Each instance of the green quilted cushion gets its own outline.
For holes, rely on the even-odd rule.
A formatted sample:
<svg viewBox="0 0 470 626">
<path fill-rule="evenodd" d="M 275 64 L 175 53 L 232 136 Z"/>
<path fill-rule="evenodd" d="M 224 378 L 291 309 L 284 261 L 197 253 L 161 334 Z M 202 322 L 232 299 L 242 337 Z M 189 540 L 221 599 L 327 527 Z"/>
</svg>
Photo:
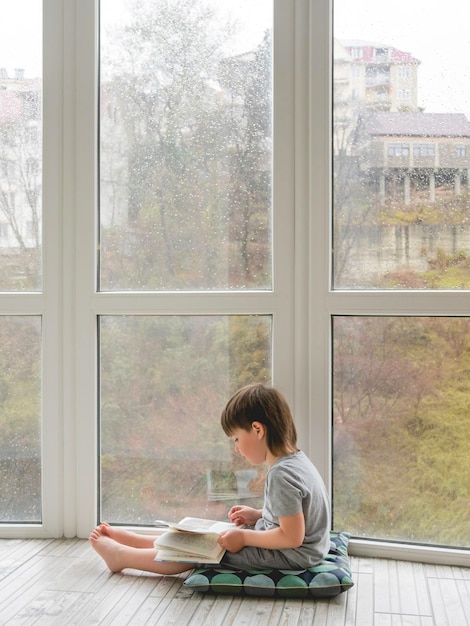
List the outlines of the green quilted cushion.
<svg viewBox="0 0 470 626">
<path fill-rule="evenodd" d="M 260 596 L 294 598 L 309 598 L 332 597 L 348 590 L 353 584 L 348 553 L 348 545 L 350 534 L 345 532 L 334 533 L 330 535 L 330 549 L 324 560 L 317 566 L 303 570 L 231 570 L 213 567 L 195 569 L 184 581 L 184 586 L 203 592 L 211 591 L 224 594 L 244 594 L 252 596 Z"/>
</svg>

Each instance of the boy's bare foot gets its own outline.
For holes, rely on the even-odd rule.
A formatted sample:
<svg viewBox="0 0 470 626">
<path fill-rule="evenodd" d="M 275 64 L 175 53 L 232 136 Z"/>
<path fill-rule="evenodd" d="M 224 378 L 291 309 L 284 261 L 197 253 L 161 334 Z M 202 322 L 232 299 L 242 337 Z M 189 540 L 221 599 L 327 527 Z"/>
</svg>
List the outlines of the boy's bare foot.
<svg viewBox="0 0 470 626">
<path fill-rule="evenodd" d="M 132 545 L 132 541 L 133 533 L 123 528 L 114 526 L 110 526 L 107 522 L 102 522 L 98 527 L 102 534 L 107 536 L 116 541 L 124 545 Z"/>
<path fill-rule="evenodd" d="M 156 536 L 137 533 L 118 526 L 112 526 L 106 522 L 102 522 L 97 528 L 100 533 L 125 546 L 140 548 L 153 548 Z"/>
<path fill-rule="evenodd" d="M 119 543 L 101 532 L 100 527 L 96 527 L 91 533 L 89 537 L 90 543 L 95 550 L 103 559 L 112 573 L 121 572 L 125 567 L 123 559 L 123 549 Z"/>
<path fill-rule="evenodd" d="M 101 524 L 92 531 L 89 537 L 90 544 L 102 558 L 111 572 L 119 572 L 127 568 L 164 575 L 172 575 L 179 574 L 190 569 L 190 565 L 183 563 L 159 562 L 154 560 L 157 552 L 153 545 L 153 539 L 139 534 Z M 129 533 L 132 542 L 137 541 L 139 545 L 122 544 L 112 536 L 113 534 L 123 540 L 127 538 Z M 119 532 L 115 535 L 114 530 Z"/>
</svg>

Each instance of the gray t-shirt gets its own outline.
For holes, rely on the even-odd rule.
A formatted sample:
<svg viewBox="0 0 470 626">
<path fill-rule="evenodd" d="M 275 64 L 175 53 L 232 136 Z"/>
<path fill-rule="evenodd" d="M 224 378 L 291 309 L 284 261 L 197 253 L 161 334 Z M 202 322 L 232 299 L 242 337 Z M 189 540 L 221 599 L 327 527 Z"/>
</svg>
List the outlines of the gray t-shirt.
<svg viewBox="0 0 470 626">
<path fill-rule="evenodd" d="M 253 569 L 270 567 L 280 569 L 304 569 L 318 564 L 330 550 L 330 510 L 329 501 L 325 486 L 318 471 L 304 452 L 300 451 L 280 458 L 269 468 L 265 485 L 265 499 L 262 516 L 255 526 L 255 530 L 268 530 L 279 526 L 279 517 L 294 515 L 302 511 L 305 519 L 305 539 L 300 547 L 281 550 L 272 550 L 250 547 L 245 547 L 237 553 L 232 554 L 227 552 L 222 559 L 223 565 L 245 569 Z"/>
</svg>

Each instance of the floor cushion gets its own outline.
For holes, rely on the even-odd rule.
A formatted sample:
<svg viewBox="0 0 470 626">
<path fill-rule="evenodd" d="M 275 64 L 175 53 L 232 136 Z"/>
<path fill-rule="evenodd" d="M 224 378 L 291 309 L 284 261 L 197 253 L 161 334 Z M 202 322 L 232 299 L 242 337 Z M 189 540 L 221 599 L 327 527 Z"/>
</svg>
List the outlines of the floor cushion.
<svg viewBox="0 0 470 626">
<path fill-rule="evenodd" d="M 226 594 L 245 594 L 251 596 L 280 597 L 289 598 L 311 598 L 332 597 L 346 591 L 353 586 L 348 549 L 350 534 L 346 532 L 330 533 L 330 549 L 324 560 L 317 566 L 303 570 L 230 570 L 216 567 L 195 569 L 184 581 L 184 586 L 202 592 L 212 592 Z"/>
</svg>

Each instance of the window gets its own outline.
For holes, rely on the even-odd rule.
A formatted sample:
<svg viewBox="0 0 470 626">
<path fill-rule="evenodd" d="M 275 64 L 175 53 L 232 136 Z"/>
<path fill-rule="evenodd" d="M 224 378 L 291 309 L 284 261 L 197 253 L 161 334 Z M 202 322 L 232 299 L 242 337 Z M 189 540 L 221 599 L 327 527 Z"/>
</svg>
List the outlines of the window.
<svg viewBox="0 0 470 626">
<path fill-rule="evenodd" d="M 387 152 L 388 156 L 408 156 L 410 148 L 409 149 L 409 144 L 403 143 L 392 143 L 387 145 Z"/>
<path fill-rule="evenodd" d="M 334 1 L 334 37 L 365 41 L 395 41 L 398 76 L 404 76 L 412 51 L 420 50 L 410 88 L 397 90 L 400 100 L 416 89 L 418 102 L 402 110 L 369 104 L 367 110 L 354 101 L 350 106 L 349 151 L 333 152 L 332 275 L 323 300 L 331 334 L 332 377 L 333 471 L 334 526 L 349 526 L 357 537 L 462 548 L 470 547 L 470 533 L 465 523 L 470 475 L 468 462 L 470 433 L 466 410 L 468 392 L 466 355 L 470 345 L 468 308 L 463 304 L 470 288 L 468 227 L 465 216 L 469 206 L 454 178 L 451 152 L 443 150 L 434 169 L 419 167 L 418 159 L 406 159 L 406 168 L 397 157 L 409 157 L 411 144 L 414 157 L 433 157 L 435 150 L 431 137 L 450 137 L 462 141 L 467 135 L 468 93 L 456 102 L 453 91 L 442 84 L 440 68 L 450 63 L 456 70 L 451 83 L 459 92 L 461 65 L 455 60 L 470 52 L 456 51 L 455 37 L 438 51 L 417 31 L 407 33 L 403 28 L 403 15 L 410 24 L 425 6 L 424 2 L 365 3 L 353 5 L 345 0 Z M 457 0 L 427 26 L 427 35 L 456 27 L 452 14 L 463 4 Z M 382 144 L 376 137 L 399 136 L 404 139 L 387 143 L 387 159 L 383 159 Z M 460 209 L 450 210 L 459 197 Z M 424 71 L 428 63 L 433 73 Z M 443 131 L 444 119 L 450 125 Z M 333 119 L 333 137 L 337 130 Z M 360 131 L 370 129 L 365 136 Z"/>
<path fill-rule="evenodd" d="M 351 54 L 354 59 L 358 60 L 362 59 L 363 55 L 363 51 L 362 47 L 352 47 L 351 50 Z"/>
<path fill-rule="evenodd" d="M 433 156 L 434 156 L 435 152 L 435 148 L 434 144 L 430 144 L 428 143 L 426 144 L 414 144 L 413 147 L 413 154 L 418 157 Z"/>
<path fill-rule="evenodd" d="M 398 98 L 400 102 L 406 102 L 410 101 L 411 97 L 411 93 L 409 89 L 400 89 L 398 92 Z"/>
<path fill-rule="evenodd" d="M 42 147 L 38 137 L 35 145 L 31 147 L 25 145 L 31 122 L 38 123 L 38 113 L 32 114 L 25 95 L 26 91 L 33 90 L 38 101 L 40 99 L 42 78 L 40 60 L 42 56 L 41 37 L 42 26 L 41 3 L 28 0 L 20 0 L 13 5 L 3 5 L 0 9 L 0 34 L 2 41 L 2 63 L 8 64 L 1 73 L 0 106 L 0 233 L 1 244 L 0 265 L 0 286 L 2 305 L 0 318 L 0 479 L 2 486 L 0 500 L 1 522 L 9 524 L 29 524 L 39 527 L 45 519 L 43 503 L 50 493 L 43 489 L 43 478 L 49 477 L 51 467 L 45 459 L 42 439 L 51 422 L 44 419 L 44 393 L 48 392 L 53 369 L 47 367 L 47 375 L 41 366 L 51 353 L 43 348 L 43 333 L 50 330 L 50 319 L 44 320 L 46 309 L 40 295 L 42 289 L 40 224 L 41 220 L 40 183 L 24 176 L 31 158 L 40 163 Z M 36 239 L 30 237 L 29 224 L 33 215 L 36 225 Z M 15 69 L 22 57 L 28 62 L 23 72 Z M 28 23 L 23 19 L 28 14 Z"/>
<path fill-rule="evenodd" d="M 99 228 L 95 250 L 88 248 L 88 258 L 95 259 L 82 286 L 85 299 L 91 298 L 93 310 L 84 312 L 83 322 L 92 338 L 80 347 L 86 360 L 97 360 L 97 378 L 87 372 L 88 384 L 95 385 L 99 408 L 93 423 L 82 426 L 88 440 L 95 440 L 99 456 L 82 482 L 98 494 L 98 507 L 88 500 L 83 525 L 103 518 L 119 523 L 148 524 L 158 517 L 177 519 L 188 513 L 220 518 L 240 496 L 257 505 L 264 475 L 236 459 L 219 424 L 220 411 L 233 390 L 252 380 L 276 381 L 292 397 L 292 351 L 281 348 L 294 329 L 291 316 L 293 215 L 281 207 L 293 206 L 292 178 L 274 181 L 272 171 L 288 167 L 293 145 L 288 122 L 293 112 L 292 80 L 286 65 L 273 65 L 273 57 L 290 59 L 294 51 L 289 42 L 293 20 L 292 6 L 277 4 L 278 26 L 273 29 L 273 2 L 258 2 L 256 15 L 238 14 L 234 30 L 233 4 L 152 0 L 131 12 L 132 1 L 123 3 L 118 14 L 115 1 L 100 1 L 100 117 L 80 126 L 97 129 L 83 138 L 84 149 L 93 150 L 95 131 L 99 147 Z M 94 228 L 93 213 L 82 216 L 89 246 Z M 84 188 L 93 197 L 89 176 L 84 173 Z"/>
<path fill-rule="evenodd" d="M 272 2 L 259 3 L 257 17 L 236 27 L 231 24 L 228 5 L 206 9 L 200 1 L 149 2 L 137 13 L 122 13 L 120 23 L 114 2 L 101 0 L 101 73 L 100 98 L 107 106 L 117 110 L 117 121 L 105 114 L 100 119 L 100 228 L 99 291 L 271 290 L 272 102 Z"/>
<path fill-rule="evenodd" d="M 4 315 L 0 317 L 0 336 L 1 388 L 2 431 L 0 459 L 0 476 L 2 483 L 1 502 L 2 522 L 39 524 L 42 520 L 42 504 L 41 481 L 42 467 L 41 434 L 42 430 L 41 417 L 41 320 L 39 316 Z"/>
<path fill-rule="evenodd" d="M 374 52 L 375 56 L 375 61 L 378 63 L 384 63 L 388 61 L 389 53 L 388 49 L 386 48 L 375 48 Z"/>
<path fill-rule="evenodd" d="M 360 79 L 361 78 L 363 74 L 362 73 L 361 66 L 357 65 L 353 65 L 352 68 L 352 77 L 356 79 Z"/>
<path fill-rule="evenodd" d="M 229 16 L 230 3 L 210 8 L 185 0 L 140 3 L 129 42 L 137 49 L 146 23 L 155 7 L 173 29 L 174 46 L 166 38 L 165 62 L 150 54 L 155 83 L 141 66 L 132 74 L 125 47 L 108 56 L 108 46 L 118 44 L 119 22 L 133 2 L 37 0 L 22 0 L 2 10 L 3 23 L 16 37 L 4 31 L 1 38 L 10 45 L 14 68 L 27 49 L 25 72 L 4 71 L 1 80 L 2 162 L 16 165 L 2 168 L 2 251 L 0 266 L 2 356 L 6 365 L 0 384 L 3 435 L 0 456 L 3 483 L 12 485 L 2 501 L 2 533 L 6 536 L 85 535 L 103 514 L 118 522 L 147 523 L 157 514 L 179 515 L 188 506 L 187 479 L 192 471 L 192 503 L 202 514 L 207 507 L 220 516 L 234 497 L 259 498 L 260 477 L 231 457 L 230 445 L 217 424 L 223 403 L 238 386 L 255 378 L 274 381 L 293 399 L 293 189 L 293 138 L 290 121 L 294 118 L 293 44 L 294 14 L 291 6 L 276 2 L 277 25 L 273 26 L 273 2 L 258 2 L 256 18 L 250 13 Z M 135 499 L 132 481 L 115 489 L 129 467 L 150 476 Z M 101 84 L 97 90 L 98 8 L 101 12 Z M 181 49 L 181 18 L 192 29 Z M 148 496 L 159 480 L 165 488 L 156 501 Z M 42 16 L 45 86 L 42 94 L 41 49 Z M 95 229 L 97 206 L 100 210 L 100 230 Z M 273 178 L 273 170 L 286 173 L 278 180 Z M 176 474 L 180 490 L 175 497 Z"/>
<path fill-rule="evenodd" d="M 0 380 L 1 441 L 0 466 L 9 486 L 2 504 L 1 536 L 86 536 L 99 519 L 144 525 L 159 517 L 199 513 L 221 516 L 235 498 L 256 504 L 264 475 L 236 459 L 217 424 L 222 406 L 235 387 L 254 378 L 273 381 L 287 395 L 296 416 L 300 445 L 312 457 L 332 492 L 335 527 L 350 529 L 362 551 L 373 537 L 375 556 L 386 553 L 380 540 L 400 542 L 394 555 L 412 552 L 408 542 L 469 547 L 468 528 L 455 523 L 468 485 L 468 437 L 456 437 L 466 426 L 468 319 L 466 224 L 458 219 L 466 212 L 466 167 L 456 183 L 453 146 L 465 143 L 466 133 L 450 134 L 438 168 L 417 167 L 409 158 L 410 145 L 432 143 L 429 133 L 416 136 L 416 129 L 464 121 L 444 108 L 443 118 L 432 112 L 431 90 L 419 94 L 416 109 L 394 111 L 395 73 L 359 98 L 344 84 L 338 122 L 329 128 L 332 79 L 329 59 L 332 4 L 326 0 L 246 2 L 189 1 L 135 0 L 17 0 L 2 21 L 29 42 L 15 50 L 15 61 L 0 76 L 1 97 L 12 79 L 24 87 L 22 101 L 13 90 L 1 109 L 0 161 L 16 164 L 2 169 L 0 358 L 5 363 Z M 405 31 L 381 31 L 375 3 L 366 17 L 344 0 L 335 0 L 334 31 L 341 44 L 342 81 L 346 83 L 357 52 L 365 75 L 374 47 L 403 52 L 392 62 L 410 64 L 408 40 L 393 50 L 387 44 Z M 5 114 L 20 110 L 26 125 L 4 124 Z M 35 69 L 16 59 L 34 48 Z M 434 549 L 421 546 L 418 558 L 437 559 Z M 384 119 L 398 121 L 393 134 L 380 126 Z M 390 466 L 397 480 L 379 489 Z M 398 144 L 395 162 L 388 158 L 386 144 Z M 446 75 L 465 51 L 446 61 Z M 446 504 L 436 514 L 433 492 Z M 452 101 L 467 110 L 456 87 Z M 165 45 L 155 36 L 164 23 Z M 385 27 L 393 23 L 392 14 L 383 14 Z M 425 64 L 415 63 L 420 82 Z M 418 502 L 426 517 L 417 519 Z M 348 41 L 362 42 L 354 52 Z M 440 531 L 452 524 L 452 535 Z"/>
</svg>

